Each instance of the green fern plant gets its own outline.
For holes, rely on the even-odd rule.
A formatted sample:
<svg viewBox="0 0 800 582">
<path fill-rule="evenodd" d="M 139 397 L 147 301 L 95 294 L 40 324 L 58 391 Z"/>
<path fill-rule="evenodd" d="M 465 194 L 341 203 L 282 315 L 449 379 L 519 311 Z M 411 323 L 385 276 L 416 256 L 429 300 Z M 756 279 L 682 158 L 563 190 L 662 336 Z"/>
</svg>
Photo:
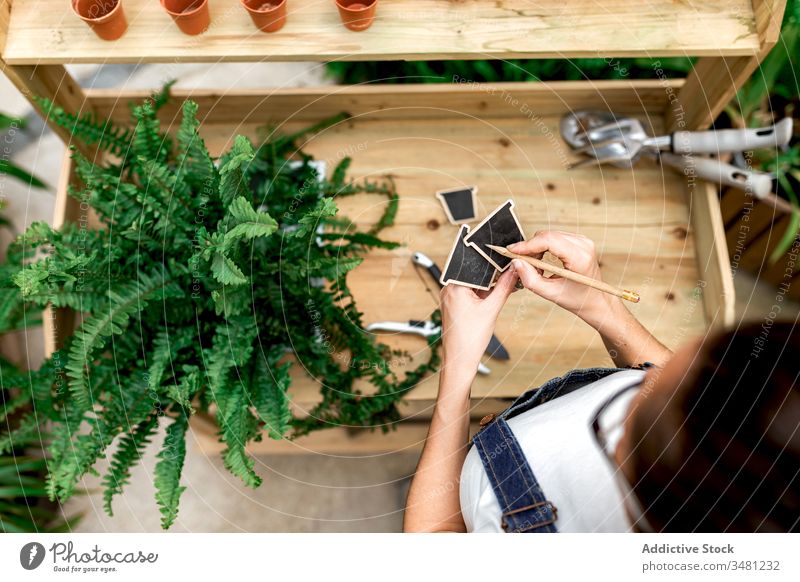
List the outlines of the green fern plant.
<svg viewBox="0 0 800 582">
<path fill-rule="evenodd" d="M 55 532 L 68 531 L 77 521 L 78 517 L 66 518 L 58 505 L 49 502 L 45 486 L 48 469 L 48 459 L 41 455 L 41 442 L 45 436 L 43 427 L 36 425 L 26 413 L 30 408 L 30 397 L 21 387 L 27 384 L 28 376 L 14 363 L 0 356 L 0 427 L 4 428 L 0 437 L 0 533 Z M 13 263 L 2 259 L 0 263 L 0 335 L 24 328 L 26 324 L 38 324 L 38 318 L 32 318 L 11 279 L 20 269 Z M 0 215 L 0 228 L 11 228 L 10 222 Z M 14 439 L 9 432 L 10 428 L 14 429 Z"/>
<path fill-rule="evenodd" d="M 439 363 L 433 338 L 430 359 L 400 378 L 388 364 L 397 354 L 363 333 L 363 320 L 347 284 L 347 275 L 370 249 L 396 247 L 377 236 L 394 218 L 399 200 L 391 180 L 355 183 L 346 179 L 349 159 L 342 160 L 328 180 L 320 180 L 313 159 L 294 145 L 299 139 L 346 119 L 344 114 L 292 136 L 275 135 L 256 146 L 240 135 L 218 159 L 210 155 L 199 133 L 196 103 L 184 102 L 179 129 L 169 136 L 160 128 L 157 112 L 167 98 L 164 93 L 133 107 L 131 128 L 69 114 L 44 100 L 40 103 L 54 121 L 68 128 L 73 135 L 112 154 L 113 162 L 95 163 L 74 152 L 76 171 L 82 185 L 69 193 L 92 207 L 103 225 L 99 230 L 71 223 L 58 230 L 38 222 L 16 240 L 12 248 L 16 300 L 32 306 L 66 306 L 84 314 L 83 323 L 41 369 L 31 374 L 29 388 L 18 398 L 35 403 L 35 412 L 23 418 L 16 432 L 0 436 L 0 448 L 29 436 L 45 421 L 52 426 L 47 490 L 52 499 L 67 500 L 101 457 L 109 457 L 109 467 L 102 479 L 105 509 L 111 514 L 115 497 L 122 493 L 142 452 L 161 427 L 167 430 L 155 471 L 155 495 L 165 529 L 177 518 L 190 417 L 199 411 L 216 416 L 225 466 L 251 488 L 262 483 L 246 445 L 263 437 L 285 439 L 333 426 L 390 428 L 400 417 L 396 403 Z M 355 233 L 350 222 L 337 214 L 336 198 L 367 193 L 388 198 L 385 214 L 370 230 Z M 301 417 L 292 414 L 289 391 L 292 354 L 306 372 L 320 381 L 321 402 Z M 365 378 L 375 389 L 363 395 L 354 384 Z"/>
</svg>

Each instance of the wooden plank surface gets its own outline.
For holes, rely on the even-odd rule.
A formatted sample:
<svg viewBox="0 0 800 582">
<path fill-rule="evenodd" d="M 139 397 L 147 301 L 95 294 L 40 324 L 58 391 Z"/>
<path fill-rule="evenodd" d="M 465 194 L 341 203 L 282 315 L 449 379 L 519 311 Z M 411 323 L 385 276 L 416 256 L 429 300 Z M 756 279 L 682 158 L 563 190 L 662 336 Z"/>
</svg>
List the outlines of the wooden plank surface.
<svg viewBox="0 0 800 582">
<path fill-rule="evenodd" d="M 697 61 L 687 78 L 686 83 L 666 111 L 669 130 L 701 130 L 709 127 L 735 95 L 738 90 L 750 77 L 778 39 L 782 19 L 787 0 L 752 0 L 755 17 L 755 28 L 761 41 L 760 49 L 748 56 L 732 56 L 721 53 L 705 56 Z"/>
<path fill-rule="evenodd" d="M 374 26 L 363 32 L 351 32 L 341 25 L 333 0 L 289 0 L 287 25 L 279 32 L 267 34 L 257 31 L 238 1 L 210 0 L 211 28 L 197 38 L 181 34 L 156 0 L 123 0 L 130 27 L 121 39 L 111 42 L 99 40 L 62 0 L 14 0 L 4 58 L 12 64 L 306 60 L 404 60 L 474 58 L 673 56 L 701 55 L 726 56 L 755 54 L 761 45 L 753 4 L 748 0 L 667 2 L 650 0 L 573 0 L 569 2 L 550 0 L 409 0 L 380 2 Z"/>
<path fill-rule="evenodd" d="M 439 120 L 444 116 L 462 118 L 479 117 L 526 119 L 534 125 L 539 117 L 561 115 L 566 111 L 589 108 L 611 111 L 618 115 L 652 116 L 659 125 L 670 93 L 681 89 L 684 80 L 672 80 L 556 81 L 551 82 L 481 83 L 336 86 L 311 88 L 239 89 L 222 93 L 206 90 L 172 89 L 173 100 L 162 109 L 160 116 L 168 124 L 178 122 L 182 102 L 187 98 L 197 102 L 202 123 L 227 124 L 233 132 L 239 125 L 257 123 L 311 122 L 344 112 L 356 117 L 367 115 L 372 119 L 402 120 L 407 118 Z M 121 91 L 117 89 L 87 89 L 85 93 L 92 109 L 98 116 L 122 123 L 130 123 L 129 102 L 139 102 L 150 95 L 151 91 Z"/>
<path fill-rule="evenodd" d="M 699 275 L 696 287 L 698 293 L 702 294 L 707 326 L 712 329 L 728 327 L 733 324 L 735 315 L 735 291 L 725 234 L 725 229 L 720 210 L 718 186 L 707 182 L 699 182 L 687 185 L 691 221 L 695 238 L 696 257 Z"/>
<path fill-rule="evenodd" d="M 786 5 L 786 0 L 753 0 L 756 30 L 761 40 L 761 48 L 751 55 L 741 56 L 726 55 L 721 53 L 700 58 L 694 65 L 676 99 L 666 110 L 669 130 L 702 130 L 708 128 L 735 96 L 737 92 L 750 77 L 778 40 L 783 15 Z"/>
<path fill-rule="evenodd" d="M 401 422 L 385 434 L 379 429 L 350 429 L 338 427 L 315 432 L 311 434 L 294 440 L 284 439 L 279 441 L 270 439 L 265 435 L 261 442 L 253 442 L 247 448 L 249 453 L 255 455 L 271 454 L 290 455 L 335 455 L 339 457 L 359 457 L 390 454 L 419 453 L 425 441 L 429 427 L 428 422 Z M 218 428 L 214 420 L 204 415 L 194 415 L 190 421 L 191 435 L 195 442 L 194 452 L 205 455 L 219 455 L 226 446 L 218 440 Z M 476 422 L 470 425 L 470 434 L 475 434 L 479 428 Z"/>
<path fill-rule="evenodd" d="M 706 330 L 708 309 L 696 283 L 703 277 L 696 258 L 704 256 L 703 272 L 713 272 L 721 255 L 713 249 L 725 240 L 706 236 L 699 253 L 695 229 L 706 228 L 700 215 L 692 221 L 683 177 L 644 160 L 634 170 L 613 168 L 565 169 L 572 157 L 558 136 L 559 111 L 526 116 L 517 105 L 515 116 L 490 96 L 482 116 L 460 113 L 459 103 L 473 103 L 464 95 L 449 108 L 440 107 L 438 121 L 426 114 L 415 118 L 408 112 L 402 120 L 385 116 L 386 109 L 408 102 L 407 94 L 383 95 L 387 107 L 361 108 L 359 115 L 312 138 L 305 149 L 332 168 L 345 154 L 354 157 L 350 176 L 375 179 L 392 174 L 402 197 L 395 225 L 382 233 L 385 238 L 403 243 L 400 249 L 375 251 L 349 277 L 365 321 L 426 318 L 437 306 L 437 287 L 426 274 L 416 270 L 409 259 L 413 251 L 424 251 L 442 266 L 455 234 L 433 192 L 452 186 L 477 185 L 480 217 L 508 198 L 513 198 L 527 236 L 541 229 L 559 229 L 583 233 L 597 242 L 606 281 L 641 292 L 643 301 L 630 309 L 671 348 Z M 473 390 L 473 405 L 488 399 L 512 398 L 531 387 L 576 367 L 611 364 L 602 344 L 592 329 L 567 313 L 528 292 L 515 293 L 500 318 L 497 333 L 512 354 L 511 362 L 486 361 L 493 373 L 477 378 Z M 259 126 L 275 120 L 267 107 L 241 124 L 205 122 L 201 128 L 210 149 L 218 153 L 230 145 L 236 132 L 256 137 Z M 338 201 L 342 212 L 360 226 L 371 224 L 381 213 L 383 198 L 367 195 Z M 293 399 L 300 415 L 317 401 L 320 379 L 307 378 L 300 365 L 294 366 Z M 380 338 L 390 345 L 409 352 L 412 360 L 393 363 L 399 372 L 428 355 L 423 338 L 390 335 Z M 431 376 L 409 393 L 408 399 L 419 403 L 404 411 L 409 416 L 426 417 L 436 393 L 437 377 Z M 307 107 L 301 124 L 291 120 L 280 129 L 294 131 L 315 119 L 314 106 Z M 645 119 L 655 133 L 663 130 L 663 119 L 652 117 Z M 214 109 L 235 109 L 236 101 L 223 98 Z M 703 216 L 713 218 L 714 208 L 706 199 Z M 288 101 L 279 108 L 277 120 L 286 119 Z M 321 104 L 316 115 L 329 114 L 330 108 Z M 356 94 L 346 97 L 357 106 L 361 101 Z M 128 99 L 119 96 L 113 100 L 122 107 Z"/>
<path fill-rule="evenodd" d="M 541 229 L 559 229 L 583 233 L 597 242 L 607 282 L 642 292 L 642 302 L 630 308 L 669 347 L 675 347 L 706 328 L 705 307 L 696 284 L 701 278 L 696 259 L 695 234 L 690 218 L 683 177 L 643 161 L 634 171 L 612 168 L 565 169 L 565 161 L 571 159 L 558 137 L 558 116 L 543 117 L 536 125 L 523 118 L 459 119 L 456 114 L 440 123 L 408 118 L 401 123 L 365 115 L 320 134 L 307 143 L 307 151 L 333 165 L 346 153 L 353 154 L 352 176 L 375 178 L 392 174 L 402 198 L 395 226 L 384 231 L 385 238 L 404 243 L 398 250 L 373 252 L 349 278 L 365 321 L 423 319 L 437 307 L 436 286 L 413 266 L 409 258 L 414 251 L 424 251 L 442 266 L 457 228 L 449 224 L 433 192 L 450 186 L 477 185 L 480 217 L 508 198 L 513 198 L 527 236 Z M 473 388 L 474 399 L 514 397 L 526 389 L 576 367 L 612 364 L 594 331 L 568 313 L 525 291 L 514 294 L 499 319 L 497 334 L 511 352 L 511 362 L 486 361 L 493 374 L 478 377 Z M 342 213 L 364 227 L 379 217 L 383 200 L 370 195 L 339 201 Z M 296 366 L 292 394 L 300 408 L 316 401 L 318 386 Z M 410 351 L 415 362 L 428 354 L 422 338 L 389 335 L 380 338 L 396 348 Z M 233 138 L 228 126 L 205 125 L 206 142 L 215 151 L 228 146 Z M 428 377 L 408 395 L 411 400 L 432 400 L 436 394 L 437 377 Z M 255 136 L 255 127 L 244 125 L 238 129 Z"/>
</svg>

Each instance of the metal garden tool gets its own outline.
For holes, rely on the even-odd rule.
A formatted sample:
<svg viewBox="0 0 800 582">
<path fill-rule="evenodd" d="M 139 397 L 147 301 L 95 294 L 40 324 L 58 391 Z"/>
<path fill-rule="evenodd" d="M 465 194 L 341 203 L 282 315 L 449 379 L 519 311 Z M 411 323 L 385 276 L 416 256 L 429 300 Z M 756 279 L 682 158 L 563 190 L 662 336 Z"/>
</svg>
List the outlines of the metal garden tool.
<svg viewBox="0 0 800 582">
<path fill-rule="evenodd" d="M 624 135 L 640 143 L 642 147 L 679 154 L 714 154 L 739 152 L 757 149 L 775 149 L 787 145 L 792 137 L 793 123 L 792 118 L 786 118 L 772 126 L 761 128 L 730 129 L 693 132 L 687 131 L 677 131 L 670 135 L 650 137 L 639 120 L 634 118 L 622 118 L 576 135 L 578 139 L 585 138 L 589 145 L 599 142 L 616 139 L 619 135 Z"/>
<path fill-rule="evenodd" d="M 398 321 L 387 321 L 377 322 L 370 324 L 366 327 L 366 331 L 373 332 L 390 332 L 412 334 L 427 338 L 441 333 L 441 327 L 428 320 L 410 320 L 406 322 Z M 485 376 L 491 373 L 490 369 L 482 363 L 479 362 L 477 372 Z"/>
<path fill-rule="evenodd" d="M 587 154 L 587 158 L 569 167 L 573 168 L 593 164 L 608 164 L 624 168 L 631 168 L 643 154 L 687 175 L 751 192 L 761 199 L 772 191 L 772 179 L 769 174 L 740 168 L 714 159 L 689 155 L 683 147 L 683 155 L 660 151 L 659 147 L 668 147 L 679 140 L 683 144 L 687 141 L 706 153 L 713 140 L 713 135 L 722 135 L 726 147 L 742 146 L 746 148 L 753 145 L 777 147 L 788 142 L 791 136 L 791 119 L 786 119 L 772 127 L 754 130 L 726 130 L 718 132 L 677 132 L 671 136 L 649 138 L 639 120 L 629 118 L 616 119 L 613 114 L 605 112 L 577 111 L 562 118 L 561 131 L 563 139 L 578 153 Z M 714 149 L 714 153 L 722 150 Z"/>
</svg>

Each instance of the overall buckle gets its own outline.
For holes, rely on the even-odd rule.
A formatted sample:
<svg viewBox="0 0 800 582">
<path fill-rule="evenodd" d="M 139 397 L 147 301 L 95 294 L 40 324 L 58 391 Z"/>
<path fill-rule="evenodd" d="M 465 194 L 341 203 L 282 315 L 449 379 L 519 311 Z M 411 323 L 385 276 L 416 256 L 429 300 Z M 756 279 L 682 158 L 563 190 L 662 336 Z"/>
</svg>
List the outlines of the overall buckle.
<svg viewBox="0 0 800 582">
<path fill-rule="evenodd" d="M 532 524 L 520 529 L 513 531 L 521 532 L 552 524 L 557 520 L 558 514 L 557 507 L 549 501 L 545 501 L 539 502 L 503 513 L 501 520 L 501 526 L 504 531 L 508 532 L 509 523 L 506 521 L 506 517 L 542 507 L 548 507 L 551 511 L 553 515 L 553 518 Z"/>
</svg>

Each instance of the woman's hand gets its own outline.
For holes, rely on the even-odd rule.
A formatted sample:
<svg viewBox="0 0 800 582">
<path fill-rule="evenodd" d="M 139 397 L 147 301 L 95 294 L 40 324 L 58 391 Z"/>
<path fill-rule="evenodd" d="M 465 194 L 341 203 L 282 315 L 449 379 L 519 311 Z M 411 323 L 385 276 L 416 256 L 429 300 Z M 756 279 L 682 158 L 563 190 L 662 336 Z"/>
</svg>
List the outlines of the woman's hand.
<svg viewBox="0 0 800 582">
<path fill-rule="evenodd" d="M 470 385 L 482 356 L 494 330 L 497 318 L 508 297 L 515 290 L 518 277 L 513 265 L 503 273 L 493 289 L 489 291 L 478 291 L 459 285 L 450 285 L 443 288 L 441 292 L 443 360 L 442 372 L 452 377 L 464 379 Z"/>
<path fill-rule="evenodd" d="M 624 307 L 620 299 L 588 286 L 556 276 L 544 277 L 541 271 L 521 260 L 515 260 L 514 263 L 524 286 L 538 295 L 553 302 L 576 315 L 597 329 L 600 322 L 608 317 L 609 312 L 615 312 Z M 513 252 L 541 259 L 547 250 L 559 259 L 568 270 L 601 280 L 601 273 L 593 240 L 581 235 L 559 231 L 539 231 L 529 240 L 511 245 L 507 248 Z"/>
<path fill-rule="evenodd" d="M 439 390 L 429 430 L 416 472 L 410 486 L 404 519 L 404 532 L 465 532 L 466 528 L 460 509 L 458 483 L 468 448 L 470 417 L 470 390 L 478 365 L 493 332 L 498 315 L 510 294 L 515 290 L 518 276 L 511 266 L 500 278 L 492 290 L 484 292 L 453 284 L 443 288 L 441 294 L 443 361 L 439 381 Z"/>
<path fill-rule="evenodd" d="M 515 259 L 514 263 L 520 278 L 526 288 L 575 314 L 598 331 L 611 357 L 618 366 L 636 366 L 646 362 L 661 365 L 671 357 L 671 352 L 645 329 L 626 308 L 621 299 L 588 286 L 555 276 L 546 279 L 540 271 L 524 261 Z M 581 235 L 557 231 L 542 231 L 535 234 L 531 239 L 508 247 L 513 252 L 539 258 L 547 251 L 559 258 L 568 270 L 600 280 L 601 274 L 594 244 L 591 240 Z"/>
</svg>

